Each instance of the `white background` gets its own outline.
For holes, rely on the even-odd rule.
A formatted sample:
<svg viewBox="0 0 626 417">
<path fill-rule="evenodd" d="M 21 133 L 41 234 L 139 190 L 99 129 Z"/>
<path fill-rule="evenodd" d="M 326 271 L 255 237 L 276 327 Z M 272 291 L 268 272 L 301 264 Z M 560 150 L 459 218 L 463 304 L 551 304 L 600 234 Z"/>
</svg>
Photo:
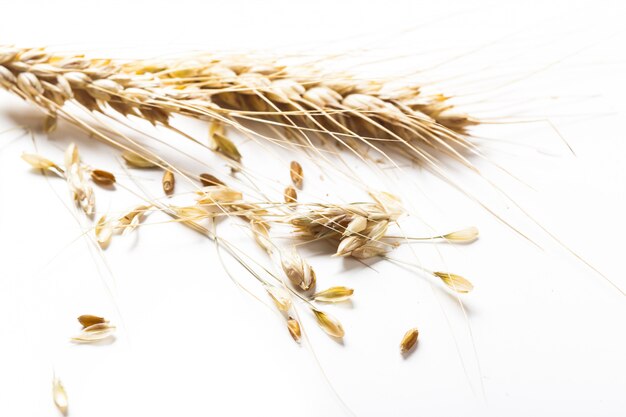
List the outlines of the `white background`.
<svg viewBox="0 0 626 417">
<path fill-rule="evenodd" d="M 626 288 L 623 265 L 626 201 L 624 122 L 626 89 L 623 21 L 626 9 L 619 1 L 559 2 L 430 2 L 248 1 L 212 2 L 98 1 L 4 2 L 0 42 L 133 57 L 190 50 L 321 54 L 342 53 L 341 65 L 330 59 L 327 63 L 362 74 L 419 71 L 414 78 L 458 99 L 487 120 L 552 120 L 529 123 L 489 125 L 475 132 L 494 139 L 479 142 L 488 159 L 472 161 L 530 215 L 526 216 L 492 186 L 456 166 L 448 167 L 454 180 L 524 233 L 543 249 L 529 243 L 453 188 L 415 166 L 377 178 L 370 168 L 356 167 L 361 179 L 400 195 L 413 213 L 402 224 L 411 235 L 477 225 L 483 234 L 476 244 L 460 247 L 415 245 L 397 250 L 397 257 L 460 273 L 474 281 L 475 291 L 459 300 L 430 279 L 379 261 L 370 268 L 310 250 L 310 262 L 316 267 L 320 286 L 349 285 L 356 289 L 352 305 L 326 308 L 342 321 L 347 334 L 342 345 L 330 339 L 303 313 L 303 324 L 311 344 L 294 345 L 278 316 L 235 286 L 222 269 L 213 244 L 174 223 L 146 226 L 99 255 L 80 234 L 89 226 L 71 207 L 63 182 L 31 172 L 18 155 L 36 148 L 50 158 L 61 159 L 63 147 L 75 140 L 88 163 L 113 171 L 128 184 L 116 153 L 64 124 L 49 138 L 39 131 L 44 116 L 8 93 L 0 92 L 0 131 L 22 125 L 34 131 L 35 140 L 17 130 L 0 135 L 0 416 L 55 416 L 49 389 L 53 371 L 62 378 L 69 395 L 72 416 L 323 416 L 412 416 L 557 416 L 621 416 L 626 414 L 626 298 L 528 219 L 532 217 L 622 288 Z M 331 168 L 317 166 L 301 155 L 307 178 L 303 199 L 342 202 L 363 197 Z M 287 179 L 288 154 L 241 140 L 245 163 L 266 178 L 267 187 L 278 196 Z M 77 331 L 76 315 L 105 314 L 120 326 L 115 343 L 101 346 L 73 346 L 67 339 Z M 98 213 L 129 208 L 139 200 L 120 187 L 115 192 L 98 190 Z M 397 345 L 406 328 L 420 327 L 419 348 L 404 360 Z M 213 170 L 227 172 L 222 162 L 191 147 Z M 158 188 L 157 174 L 135 173 L 155 193 Z M 207 135 L 204 127 L 181 121 L 195 136 Z M 527 186 L 502 173 L 493 162 L 517 175 Z M 226 224 L 223 228 L 241 236 L 238 224 Z M 559 137 L 557 130 L 576 152 L 574 157 Z M 166 221 L 165 217 L 151 216 L 147 223 Z M 254 284 L 235 270 L 245 284 Z"/>
</svg>

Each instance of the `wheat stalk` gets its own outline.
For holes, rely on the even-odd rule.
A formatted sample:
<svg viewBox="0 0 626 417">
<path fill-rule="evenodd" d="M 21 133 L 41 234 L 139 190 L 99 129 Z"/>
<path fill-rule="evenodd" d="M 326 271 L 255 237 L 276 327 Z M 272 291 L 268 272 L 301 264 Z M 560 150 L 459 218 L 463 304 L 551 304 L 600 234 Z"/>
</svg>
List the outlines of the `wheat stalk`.
<svg viewBox="0 0 626 417">
<path fill-rule="evenodd" d="M 59 116 L 125 150 L 122 156 L 129 166 L 137 168 L 161 167 L 165 170 L 162 179 L 163 192 L 169 196 L 174 192 L 175 174 L 187 174 L 142 148 L 134 149 L 122 145 L 106 133 L 88 126 L 65 108 L 71 102 L 88 111 L 109 115 L 132 116 L 179 131 L 170 124 L 172 117 L 178 115 L 209 121 L 214 150 L 238 164 L 243 157 L 236 146 L 224 134 L 224 125 L 229 125 L 247 134 L 272 141 L 316 149 L 313 138 L 331 138 L 338 144 L 357 152 L 363 146 L 385 153 L 382 148 L 389 148 L 434 166 L 438 159 L 434 152 L 444 154 L 471 166 L 462 153 L 473 148 L 466 135 L 467 129 L 478 121 L 454 110 L 443 95 L 425 96 L 417 86 L 398 88 L 375 81 L 364 82 L 343 74 L 327 75 L 309 66 L 284 66 L 270 60 L 261 62 L 244 57 L 220 58 L 206 55 L 188 59 L 163 60 L 156 62 L 97 59 L 50 53 L 43 49 L 0 47 L 0 86 L 35 104 L 49 114 L 45 124 L 46 132 L 53 129 Z M 180 222 L 206 234 L 238 260 L 261 284 L 285 320 L 290 333 L 297 342 L 302 336 L 292 297 L 299 298 L 314 316 L 319 326 L 332 337 L 342 338 L 345 332 L 339 321 L 321 310 L 314 302 L 341 302 L 352 297 L 353 289 L 339 286 L 315 292 L 316 276 L 314 269 L 292 246 L 287 250 L 276 244 L 270 234 L 270 224 L 278 222 L 294 226 L 299 236 L 336 242 L 336 255 L 363 258 L 378 256 L 388 259 L 386 253 L 399 244 L 398 239 L 387 235 L 388 228 L 404 213 L 398 198 L 388 193 L 371 193 L 374 203 L 330 204 L 299 204 L 297 189 L 303 189 L 303 168 L 297 161 L 291 161 L 289 172 L 292 184 L 284 190 L 284 203 L 246 201 L 238 189 L 227 186 L 210 173 L 196 176 L 205 187 L 199 188 L 196 204 L 185 206 L 158 203 L 140 204 L 113 220 L 101 215 L 94 228 L 97 243 L 105 249 L 115 233 L 126 234 L 138 227 L 145 213 L 155 208 L 162 210 Z M 269 282 L 243 260 L 234 247 L 197 222 L 222 216 L 236 216 L 246 220 L 256 241 L 278 265 L 283 277 L 269 274 L 276 282 Z M 37 155 L 25 155 L 24 159 L 36 168 L 49 171 L 67 179 L 74 198 L 87 214 L 93 214 L 95 201 L 87 179 L 106 187 L 116 182 L 115 176 L 105 171 L 92 169 L 82 164 L 74 146 L 66 153 L 65 168 Z M 471 284 L 459 275 L 424 270 L 439 278 L 456 292 L 470 292 Z M 92 341 L 111 336 L 114 327 L 97 323 L 83 331 L 76 341 Z M 467 239 L 465 234 L 434 236 L 459 242 Z M 268 137 L 254 125 L 260 122 L 278 137 Z"/>
</svg>

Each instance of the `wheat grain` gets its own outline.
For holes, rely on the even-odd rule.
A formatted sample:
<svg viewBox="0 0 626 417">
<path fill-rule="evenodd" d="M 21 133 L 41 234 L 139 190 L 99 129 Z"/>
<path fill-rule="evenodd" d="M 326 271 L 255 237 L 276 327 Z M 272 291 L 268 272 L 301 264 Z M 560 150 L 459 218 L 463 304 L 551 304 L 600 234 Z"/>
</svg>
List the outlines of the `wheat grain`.
<svg viewBox="0 0 626 417">
<path fill-rule="evenodd" d="M 338 338 L 343 338 L 345 334 L 344 330 L 341 324 L 338 320 L 331 316 L 317 309 L 313 308 L 311 310 L 315 317 L 319 326 L 329 335 Z"/>
<path fill-rule="evenodd" d="M 116 179 L 113 173 L 102 170 L 95 169 L 90 172 L 91 180 L 98 185 L 107 187 L 112 185 L 116 183 Z"/>
<path fill-rule="evenodd" d="M 315 287 L 316 281 L 316 275 L 314 270 L 298 253 L 295 249 L 288 251 L 282 251 L 281 254 L 280 260 L 283 271 L 292 284 L 304 291 L 307 291 Z"/>
<path fill-rule="evenodd" d="M 316 301 L 333 303 L 345 301 L 351 298 L 354 292 L 353 289 L 342 286 L 335 286 L 322 291 L 315 293 L 311 298 Z"/>
<path fill-rule="evenodd" d="M 459 243 L 469 243 L 474 241 L 478 239 L 479 233 L 478 229 L 475 227 L 471 227 L 464 229 L 443 235 L 442 238 L 449 241 Z"/>
<path fill-rule="evenodd" d="M 433 275 L 441 279 L 448 287 L 457 292 L 462 293 L 467 293 L 473 290 L 473 285 L 468 280 L 461 276 L 456 274 L 452 274 L 447 272 L 433 272 Z"/>
<path fill-rule="evenodd" d="M 301 328 L 299 323 L 298 320 L 297 320 L 290 316 L 287 321 L 287 324 L 288 330 L 293 339 L 297 342 L 299 342 L 301 337 Z"/>
<path fill-rule="evenodd" d="M 33 168 L 43 170 L 47 170 L 52 172 L 64 178 L 64 170 L 52 161 L 46 158 L 36 154 L 24 153 L 21 156 L 23 160 L 30 164 Z"/>
<path fill-rule="evenodd" d="M 159 166 L 153 162 L 148 160 L 135 152 L 126 151 L 122 153 L 122 157 L 129 166 L 135 168 L 154 168 Z"/>
<path fill-rule="evenodd" d="M 285 203 L 296 203 L 298 198 L 296 189 L 293 186 L 289 185 L 290 186 L 286 187 L 283 193 Z"/>
<path fill-rule="evenodd" d="M 291 299 L 286 289 L 277 286 L 267 285 L 266 290 L 269 295 L 276 306 L 279 310 L 284 312 L 288 311 L 291 307 Z"/>
<path fill-rule="evenodd" d="M 165 194 L 169 196 L 170 195 L 174 192 L 175 183 L 175 179 L 174 174 L 171 170 L 166 170 L 163 175 L 162 182 L 162 187 Z"/>
<path fill-rule="evenodd" d="M 77 318 L 77 319 L 84 329 L 93 325 L 98 324 L 108 323 L 108 321 L 102 317 L 93 315 L 82 315 Z"/>
<path fill-rule="evenodd" d="M 400 344 L 400 349 L 402 353 L 406 353 L 412 350 L 415 345 L 416 345 L 419 333 L 418 328 L 412 328 L 407 331 L 403 337 Z"/>
<path fill-rule="evenodd" d="M 290 164 L 290 177 L 293 183 L 298 189 L 302 189 L 303 181 L 303 170 L 301 165 L 296 161 L 292 161 Z"/>
<path fill-rule="evenodd" d="M 238 149 L 234 143 L 229 139 L 225 136 L 219 133 L 215 133 L 212 135 L 213 143 L 213 149 L 218 152 L 231 159 L 237 162 L 241 162 L 241 155 Z"/>
<path fill-rule="evenodd" d="M 218 179 L 218 178 L 211 174 L 205 173 L 199 174 L 199 178 L 203 186 L 214 186 L 212 185 L 221 186 L 225 186 L 225 183 Z"/>
</svg>

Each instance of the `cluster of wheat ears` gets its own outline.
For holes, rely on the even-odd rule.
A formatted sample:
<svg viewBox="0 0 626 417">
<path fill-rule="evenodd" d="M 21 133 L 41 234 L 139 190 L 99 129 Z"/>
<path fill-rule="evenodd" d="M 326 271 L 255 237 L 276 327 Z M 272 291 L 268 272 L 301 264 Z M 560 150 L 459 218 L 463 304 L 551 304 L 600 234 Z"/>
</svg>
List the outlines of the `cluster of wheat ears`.
<svg viewBox="0 0 626 417">
<path fill-rule="evenodd" d="M 271 60 L 203 55 L 176 59 L 140 60 L 91 59 L 81 55 L 53 54 L 42 48 L 0 47 L 0 86 L 37 106 L 47 114 L 45 126 L 49 133 L 61 118 L 119 150 L 129 167 L 163 170 L 163 194 L 174 195 L 176 181 L 183 180 L 194 186 L 197 194 L 194 204 L 176 205 L 148 197 L 122 215 L 109 218 L 106 214 L 95 217 L 96 193 L 91 185 L 109 186 L 117 181 L 113 173 L 87 165 L 81 158 L 75 145 L 68 146 L 63 163 L 29 152 L 22 157 L 35 168 L 65 179 L 77 205 L 93 223 L 93 240 L 104 250 L 115 234 L 127 234 L 139 226 L 148 212 L 162 211 L 181 223 L 207 236 L 238 261 L 258 281 L 285 320 L 288 331 L 297 342 L 303 335 L 296 306 L 308 310 L 327 334 L 342 339 L 345 330 L 337 319 L 323 311 L 323 304 L 348 300 L 354 289 L 340 286 L 316 290 L 316 272 L 296 248 L 301 241 L 324 241 L 331 245 L 336 256 L 364 259 L 375 257 L 388 258 L 388 253 L 408 239 L 390 233 L 405 212 L 401 200 L 388 192 L 366 189 L 373 201 L 339 204 L 298 202 L 298 191 L 314 179 L 307 177 L 298 161 L 298 147 L 324 159 L 323 148 L 329 144 L 364 161 L 373 154 L 393 162 L 396 155 L 440 172 L 440 158 L 449 158 L 473 169 L 466 155 L 480 152 L 468 138 L 468 128 L 480 122 L 453 108 L 445 95 L 424 95 L 418 86 L 401 86 L 355 79 L 345 74 L 326 74 L 310 65 L 285 66 Z M 219 154 L 235 173 L 226 181 L 209 173 L 193 173 L 118 132 L 112 126 L 119 117 L 138 118 L 173 131 Z M 287 168 L 293 181 L 285 189 L 283 202 L 249 198 L 238 187 L 237 172 L 245 169 L 240 150 L 227 132 L 234 132 L 294 150 L 293 162 Z M 236 246 L 216 233 L 215 222 L 222 217 L 239 218 L 248 226 L 252 236 L 276 267 L 272 272 L 247 258 Z M 210 127 L 209 143 L 176 129 L 171 123 L 175 115 L 207 121 Z M 421 268 L 425 272 L 459 294 L 472 291 L 472 284 L 460 275 Z M 101 318 L 88 324 L 74 341 L 91 342 L 110 336 L 114 328 Z M 467 244 L 479 236 L 474 227 L 454 232 L 414 238 Z M 277 241 L 271 230 L 276 224 L 294 230 L 288 245 Z M 401 340 L 400 349 L 406 353 L 416 345 L 418 330 L 412 327 Z M 110 117 L 111 125 L 104 126 L 87 121 L 82 114 L 97 113 Z"/>
</svg>

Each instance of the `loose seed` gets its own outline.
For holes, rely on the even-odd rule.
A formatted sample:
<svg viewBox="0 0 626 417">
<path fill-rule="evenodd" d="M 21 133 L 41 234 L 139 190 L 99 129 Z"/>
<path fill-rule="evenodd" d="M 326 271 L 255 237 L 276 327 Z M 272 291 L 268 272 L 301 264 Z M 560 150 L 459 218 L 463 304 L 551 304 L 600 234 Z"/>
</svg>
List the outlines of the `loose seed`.
<svg viewBox="0 0 626 417">
<path fill-rule="evenodd" d="M 216 177 L 210 174 L 206 173 L 202 173 L 199 177 L 201 182 L 203 186 L 212 186 L 219 185 L 224 186 L 225 184 L 220 180 Z"/>
<path fill-rule="evenodd" d="M 321 311 L 316 309 L 312 309 L 312 310 L 319 325 L 325 332 L 331 336 L 338 338 L 342 338 L 345 334 L 340 322 L 331 316 Z"/>
<path fill-rule="evenodd" d="M 297 194 L 296 189 L 292 186 L 291 185 L 284 189 L 284 201 L 287 203 L 293 203 L 297 202 Z"/>
<path fill-rule="evenodd" d="M 290 308 L 292 303 L 289 294 L 285 289 L 281 287 L 271 286 L 267 286 L 266 290 L 272 299 L 277 308 L 281 311 L 288 311 Z"/>
<path fill-rule="evenodd" d="M 290 176 L 293 183 L 298 189 L 301 189 L 303 184 L 303 170 L 301 165 L 296 161 L 291 161 L 290 166 Z"/>
<path fill-rule="evenodd" d="M 289 332 L 293 339 L 297 342 L 299 342 L 301 337 L 301 328 L 299 323 L 297 320 L 290 316 L 287 321 L 287 325 Z"/>
<path fill-rule="evenodd" d="M 231 140 L 219 133 L 215 132 L 212 137 L 214 145 L 214 150 L 220 153 L 229 158 L 239 162 L 241 161 L 241 155 L 238 150 L 235 144 Z"/>
<path fill-rule="evenodd" d="M 30 164 L 34 169 L 50 170 L 56 173 L 63 173 L 63 169 L 61 168 L 55 163 L 39 155 L 35 154 L 23 153 L 21 156 L 23 160 Z"/>
<path fill-rule="evenodd" d="M 164 173 L 162 180 L 162 186 L 165 194 L 167 195 L 171 195 L 174 191 L 175 183 L 175 179 L 174 175 L 172 171 L 166 170 Z"/>
<path fill-rule="evenodd" d="M 113 173 L 102 170 L 93 170 L 91 173 L 91 178 L 93 182 L 101 186 L 110 186 L 116 183 L 116 179 Z"/>
<path fill-rule="evenodd" d="M 479 230 L 475 227 L 470 227 L 465 229 L 450 233 L 442 236 L 446 240 L 457 243 L 468 243 L 473 241 L 477 239 L 479 235 Z"/>
<path fill-rule="evenodd" d="M 400 349 L 402 353 L 409 352 L 416 344 L 418 337 L 419 333 L 417 328 L 413 328 L 408 330 L 403 337 L 400 345 Z"/>
<path fill-rule="evenodd" d="M 349 299 L 353 294 L 354 290 L 350 288 L 343 286 L 335 286 L 319 292 L 313 295 L 312 298 L 317 301 L 334 303 L 335 302 L 341 302 Z"/>
<path fill-rule="evenodd" d="M 78 320 L 83 327 L 84 328 L 90 327 L 91 326 L 97 324 L 107 323 L 107 320 L 106 320 L 102 317 L 91 315 L 82 315 L 78 317 Z"/>
<path fill-rule="evenodd" d="M 455 291 L 459 293 L 468 293 L 473 290 L 473 286 L 471 282 L 459 275 L 449 273 L 445 272 L 433 272 L 434 275 L 438 277 L 450 288 Z"/>
<path fill-rule="evenodd" d="M 156 164 L 150 161 L 138 154 L 134 152 L 128 151 L 122 152 L 122 157 L 130 167 L 137 168 L 153 168 L 157 166 Z"/>
</svg>

